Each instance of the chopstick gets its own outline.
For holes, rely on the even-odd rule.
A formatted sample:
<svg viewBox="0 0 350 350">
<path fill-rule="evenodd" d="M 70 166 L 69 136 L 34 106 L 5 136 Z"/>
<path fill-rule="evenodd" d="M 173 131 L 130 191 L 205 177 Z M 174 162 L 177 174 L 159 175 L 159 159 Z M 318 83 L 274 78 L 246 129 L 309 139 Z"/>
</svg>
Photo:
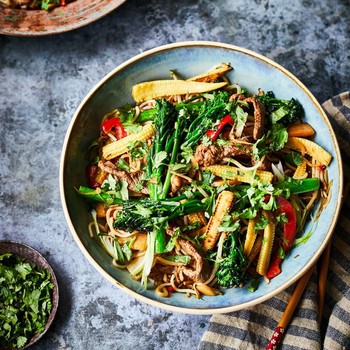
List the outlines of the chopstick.
<svg viewBox="0 0 350 350">
<path fill-rule="evenodd" d="M 328 271 L 329 261 L 331 246 L 331 242 L 329 242 L 326 247 L 320 259 L 319 277 L 318 282 L 318 307 L 319 315 L 318 313 L 319 322 L 321 322 L 323 313 L 325 295 L 327 278 Z M 350 187 L 350 182 L 348 182 L 344 188 L 343 193 L 342 199 L 341 206 L 343 206 L 346 200 L 349 193 Z"/>
<path fill-rule="evenodd" d="M 320 264 L 319 271 L 318 288 L 317 292 L 318 296 L 318 315 L 319 323 L 321 322 L 323 313 L 324 301 L 325 297 L 326 285 L 328 271 L 329 261 L 331 246 L 331 242 L 328 242 L 324 252 L 322 254 L 319 262 Z"/>
<path fill-rule="evenodd" d="M 275 350 L 282 339 L 283 335 L 296 308 L 303 293 L 307 283 L 314 269 L 314 265 L 301 277 L 297 283 L 290 300 L 266 348 L 266 350 Z M 319 321 L 321 321 L 322 317 L 326 286 L 331 246 L 331 242 L 328 242 L 324 252 L 322 254 L 320 260 L 320 268 L 318 284 L 318 301 L 319 317 Z M 348 182 L 344 189 L 342 201 L 341 206 L 346 202 L 347 197 L 350 190 L 350 182 Z"/>
<path fill-rule="evenodd" d="M 303 293 L 307 283 L 314 269 L 313 265 L 298 281 L 296 285 L 290 300 L 283 314 L 282 315 L 280 320 L 265 350 L 275 350 L 280 342 L 292 316 L 296 308 Z"/>
</svg>

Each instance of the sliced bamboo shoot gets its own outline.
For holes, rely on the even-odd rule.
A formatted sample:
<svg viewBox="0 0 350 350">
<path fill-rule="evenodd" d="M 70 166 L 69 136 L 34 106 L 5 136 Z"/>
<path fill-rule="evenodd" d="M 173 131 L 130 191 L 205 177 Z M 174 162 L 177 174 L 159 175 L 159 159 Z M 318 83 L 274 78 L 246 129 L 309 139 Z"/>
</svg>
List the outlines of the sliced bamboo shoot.
<svg viewBox="0 0 350 350">
<path fill-rule="evenodd" d="M 293 176 L 294 179 L 298 179 L 305 178 L 307 174 L 306 173 L 307 164 L 305 160 L 303 160 L 301 164 L 299 164 L 295 171 L 294 175 Z"/>
<path fill-rule="evenodd" d="M 331 154 L 329 153 L 316 143 L 310 140 L 298 137 L 289 137 L 287 142 L 285 146 L 298 151 L 302 153 L 302 154 L 306 153 L 312 157 L 318 162 L 324 165 L 328 166 L 332 158 Z"/>
<path fill-rule="evenodd" d="M 207 82 L 213 82 L 220 77 L 232 70 L 231 66 L 225 63 L 222 63 L 221 65 L 207 72 L 193 77 L 189 79 L 187 79 L 188 81 Z"/>
<path fill-rule="evenodd" d="M 208 296 L 214 296 L 216 295 L 215 290 L 211 287 L 205 284 L 196 284 L 196 289 L 202 294 Z"/>
</svg>

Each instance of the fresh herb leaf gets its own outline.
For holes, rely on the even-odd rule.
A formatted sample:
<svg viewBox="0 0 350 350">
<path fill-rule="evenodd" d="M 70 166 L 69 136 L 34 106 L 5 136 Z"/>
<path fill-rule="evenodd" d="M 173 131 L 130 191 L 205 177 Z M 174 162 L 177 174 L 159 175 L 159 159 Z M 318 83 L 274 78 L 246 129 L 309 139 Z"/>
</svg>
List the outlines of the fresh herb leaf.
<svg viewBox="0 0 350 350">
<path fill-rule="evenodd" d="M 253 158 L 257 160 L 261 159 L 262 157 L 268 153 L 268 148 L 266 144 L 266 137 L 264 134 L 264 136 L 256 141 L 253 146 L 252 149 Z"/>
<path fill-rule="evenodd" d="M 302 163 L 303 159 L 300 153 L 292 151 L 288 152 L 290 153 L 284 155 L 285 160 L 292 165 L 297 166 L 298 166 Z"/>
<path fill-rule="evenodd" d="M 169 261 L 182 263 L 182 264 L 186 265 L 190 263 L 191 257 L 188 255 L 179 255 L 175 254 L 177 255 L 163 255 L 163 258 Z"/>
<path fill-rule="evenodd" d="M 51 276 L 48 270 L 28 263 L 12 254 L 2 254 L 0 258 L 0 345 L 9 345 L 15 348 L 23 347 L 34 334 L 43 332 L 52 307 L 52 290 L 54 286 L 51 282 Z"/>
<path fill-rule="evenodd" d="M 310 231 L 306 234 L 305 234 L 301 237 L 294 240 L 293 245 L 292 247 L 294 248 L 300 245 L 304 244 L 309 240 L 312 235 L 312 232 Z"/>
<path fill-rule="evenodd" d="M 121 180 L 117 181 L 110 173 L 105 181 L 104 179 L 104 181 L 101 186 L 101 190 L 106 192 L 110 196 L 106 199 L 105 204 L 108 206 L 112 204 L 116 198 L 118 198 L 124 200 L 128 200 L 129 196 L 128 191 L 128 184 L 125 180 Z"/>
<path fill-rule="evenodd" d="M 130 172 L 130 168 L 128 164 L 123 158 L 119 158 L 117 164 L 116 162 L 116 166 L 120 169 L 125 171 Z"/>
<path fill-rule="evenodd" d="M 255 231 L 264 230 L 266 226 L 267 226 L 269 222 L 267 218 L 263 215 L 260 215 L 259 219 L 258 220 L 255 225 Z"/>
<path fill-rule="evenodd" d="M 48 11 L 50 8 L 60 5 L 60 0 L 41 0 L 41 9 L 44 10 Z"/>
<path fill-rule="evenodd" d="M 243 128 L 244 129 L 246 122 L 247 121 L 248 113 L 244 111 L 242 107 L 238 105 L 236 105 L 234 109 L 234 113 L 232 113 L 233 119 L 235 120 L 236 124 L 236 128 L 237 132 L 242 132 Z"/>
<path fill-rule="evenodd" d="M 286 128 L 281 124 L 272 124 L 271 129 L 268 134 L 269 142 L 270 140 L 269 147 L 272 151 L 278 151 L 282 149 L 287 141 L 288 141 L 288 133 Z"/>
<path fill-rule="evenodd" d="M 145 141 L 139 142 L 141 141 L 135 141 L 128 146 L 130 153 L 132 161 L 133 160 L 140 158 L 142 158 L 146 156 L 148 152 L 148 147 L 146 142 Z"/>
<path fill-rule="evenodd" d="M 160 151 L 155 155 L 154 160 L 153 166 L 155 170 L 156 169 L 159 168 L 163 163 L 163 161 L 167 159 L 168 155 L 167 152 L 163 151 Z"/>
</svg>

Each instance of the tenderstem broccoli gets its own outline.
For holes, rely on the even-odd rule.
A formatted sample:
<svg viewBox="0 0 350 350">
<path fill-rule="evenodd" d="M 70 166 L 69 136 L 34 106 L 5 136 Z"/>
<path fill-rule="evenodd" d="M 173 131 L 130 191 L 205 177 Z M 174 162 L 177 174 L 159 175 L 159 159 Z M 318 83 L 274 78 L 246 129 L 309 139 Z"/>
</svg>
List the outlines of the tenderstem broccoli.
<svg viewBox="0 0 350 350">
<path fill-rule="evenodd" d="M 259 100 L 265 107 L 266 111 L 270 118 L 270 123 L 274 124 L 278 122 L 286 126 L 295 122 L 302 119 L 304 115 L 304 111 L 301 105 L 297 100 L 293 98 L 289 100 L 281 99 L 276 98 L 271 90 L 262 95 L 256 95 L 255 98 Z"/>
</svg>

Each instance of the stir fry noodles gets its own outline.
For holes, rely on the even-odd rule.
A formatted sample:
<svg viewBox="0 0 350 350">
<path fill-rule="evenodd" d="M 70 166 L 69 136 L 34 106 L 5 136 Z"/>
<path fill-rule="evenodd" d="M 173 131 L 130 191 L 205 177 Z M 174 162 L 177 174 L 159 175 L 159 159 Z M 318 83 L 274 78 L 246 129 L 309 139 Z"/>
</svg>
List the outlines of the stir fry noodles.
<svg viewBox="0 0 350 350">
<path fill-rule="evenodd" d="M 273 92 L 259 90 L 251 92 L 236 84 L 231 84 L 226 75 L 232 69 L 230 65 L 222 64 L 208 72 L 185 80 L 175 72 L 171 72 L 171 79 L 146 82 L 135 85 L 132 91 L 136 106 L 113 110 L 102 118 L 99 138 L 91 146 L 88 152 L 90 163 L 87 169 L 88 186 L 80 186 L 79 193 L 93 202 L 92 219 L 89 227 L 90 235 L 99 241 L 117 268 L 125 269 L 146 288 L 151 281 L 158 294 L 165 297 L 176 291 L 198 297 L 202 295 L 213 296 L 222 293 L 223 288 L 242 287 L 249 283 L 251 289 L 262 280 L 269 281 L 283 272 L 283 260 L 293 246 L 308 238 L 303 229 L 313 213 L 316 217 L 326 205 L 330 195 L 331 184 L 328 180 L 327 169 L 332 157 L 329 153 L 311 139 L 316 133 L 311 125 L 303 121 L 304 111 L 300 103 L 294 98 L 288 100 L 277 98 Z M 318 213 L 313 210 L 316 203 L 320 203 Z"/>
</svg>

